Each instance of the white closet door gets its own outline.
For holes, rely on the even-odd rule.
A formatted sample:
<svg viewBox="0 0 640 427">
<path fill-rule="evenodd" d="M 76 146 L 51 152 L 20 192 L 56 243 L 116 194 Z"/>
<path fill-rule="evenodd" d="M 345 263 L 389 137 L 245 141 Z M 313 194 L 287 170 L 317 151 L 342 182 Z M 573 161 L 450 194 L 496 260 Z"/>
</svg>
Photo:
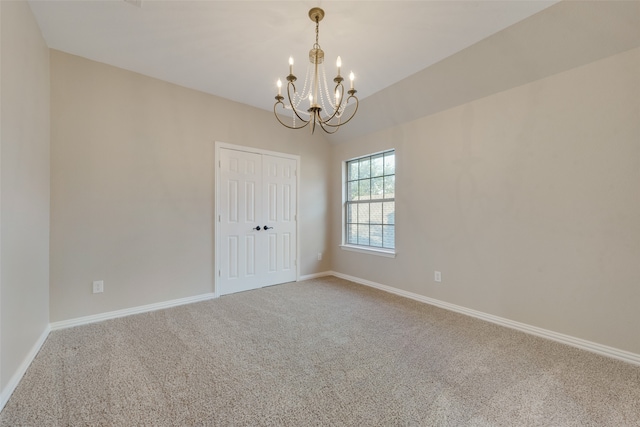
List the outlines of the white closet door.
<svg viewBox="0 0 640 427">
<path fill-rule="evenodd" d="M 296 280 L 296 160 L 229 149 L 220 149 L 219 220 L 220 224 L 218 240 L 219 272 L 217 283 L 221 295 L 253 289 Z"/>
<path fill-rule="evenodd" d="M 260 193 L 262 189 L 262 155 L 239 151 L 223 149 L 220 153 L 220 174 L 219 199 L 220 205 L 219 216 L 221 234 L 219 242 L 220 272 L 219 283 L 221 294 L 232 293 L 262 287 L 260 278 L 267 271 L 257 258 L 264 249 L 260 247 L 260 232 L 256 229 L 260 224 L 262 208 Z"/>
<path fill-rule="evenodd" d="M 264 226 L 268 230 L 263 230 L 267 238 L 266 247 L 267 275 L 266 280 L 267 285 L 296 281 L 296 194 L 297 173 L 295 160 L 263 155 L 263 195 L 265 204 L 263 208 Z"/>
</svg>

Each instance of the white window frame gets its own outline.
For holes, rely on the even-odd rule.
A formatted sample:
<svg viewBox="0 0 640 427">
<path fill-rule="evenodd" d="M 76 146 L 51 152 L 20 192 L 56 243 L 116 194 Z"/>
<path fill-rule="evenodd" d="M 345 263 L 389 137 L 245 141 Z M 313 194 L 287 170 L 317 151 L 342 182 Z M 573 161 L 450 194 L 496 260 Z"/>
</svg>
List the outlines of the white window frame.
<svg viewBox="0 0 640 427">
<path fill-rule="evenodd" d="M 394 233 L 394 244 L 395 248 L 386 248 L 351 244 L 347 243 L 347 234 L 346 227 L 347 215 L 346 211 L 347 201 L 347 177 L 348 179 L 347 163 L 351 161 L 374 156 L 392 151 L 397 154 L 395 147 L 384 150 L 359 156 L 342 161 L 342 177 L 341 181 L 342 193 L 342 200 L 341 209 L 342 213 L 341 228 L 342 230 L 341 249 L 350 251 L 386 257 L 395 258 L 397 253 L 397 244 L 396 233 Z M 394 191 L 397 187 L 397 181 L 394 185 Z M 395 165 L 397 171 L 397 155 Z M 396 225 L 394 220 L 394 229 Z M 396 175 L 394 170 L 394 176 Z"/>
</svg>

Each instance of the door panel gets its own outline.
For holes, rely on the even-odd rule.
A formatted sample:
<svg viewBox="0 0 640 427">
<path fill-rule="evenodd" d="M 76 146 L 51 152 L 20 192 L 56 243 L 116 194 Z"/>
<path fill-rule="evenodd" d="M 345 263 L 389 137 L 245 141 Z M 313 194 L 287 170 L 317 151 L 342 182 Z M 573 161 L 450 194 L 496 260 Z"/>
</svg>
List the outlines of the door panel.
<svg viewBox="0 0 640 427">
<path fill-rule="evenodd" d="M 246 202 L 247 222 L 256 222 L 255 199 L 256 197 L 255 182 L 246 182 L 245 185 Z"/>
<path fill-rule="evenodd" d="M 282 241 L 283 255 L 282 257 L 283 261 L 283 270 L 289 271 L 292 267 L 291 262 L 292 257 L 291 256 L 291 237 L 289 233 L 283 233 L 281 237 L 282 237 Z"/>
<path fill-rule="evenodd" d="M 219 198 L 221 205 L 219 212 L 221 239 L 226 242 L 219 255 L 220 269 L 218 284 L 222 294 L 241 291 L 255 288 L 261 286 L 259 264 L 256 257 L 261 250 L 256 228 L 259 224 L 257 216 L 261 209 L 261 199 L 256 189 L 261 187 L 262 178 L 261 163 L 261 156 L 257 154 L 225 149 L 220 151 L 220 164 L 221 194 Z"/>
<path fill-rule="evenodd" d="M 265 193 L 267 195 L 268 215 L 266 225 L 273 228 L 268 230 L 269 236 L 269 283 L 283 283 L 296 280 L 295 260 L 296 256 L 295 240 L 296 232 L 296 195 L 297 187 L 296 160 L 272 156 L 263 156 L 263 169 Z"/>
</svg>

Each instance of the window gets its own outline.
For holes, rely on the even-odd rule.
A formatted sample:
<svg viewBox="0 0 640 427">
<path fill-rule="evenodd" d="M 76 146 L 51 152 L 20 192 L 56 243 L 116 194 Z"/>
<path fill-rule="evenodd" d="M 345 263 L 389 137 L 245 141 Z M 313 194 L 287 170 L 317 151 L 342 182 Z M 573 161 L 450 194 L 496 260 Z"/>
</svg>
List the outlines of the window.
<svg viewBox="0 0 640 427">
<path fill-rule="evenodd" d="M 385 152 L 358 158 L 346 162 L 345 213 L 345 245 L 353 245 L 369 249 L 392 252 L 395 247 L 395 150 Z"/>
</svg>

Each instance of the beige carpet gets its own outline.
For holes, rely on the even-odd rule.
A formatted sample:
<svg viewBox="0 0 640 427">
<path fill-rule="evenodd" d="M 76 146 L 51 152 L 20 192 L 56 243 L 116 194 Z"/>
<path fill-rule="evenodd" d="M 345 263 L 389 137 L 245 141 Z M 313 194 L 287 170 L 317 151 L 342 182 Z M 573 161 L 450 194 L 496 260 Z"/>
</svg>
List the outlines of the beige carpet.
<svg viewBox="0 0 640 427">
<path fill-rule="evenodd" d="M 219 299 L 53 332 L 0 416 L 1 426 L 479 426 L 640 426 L 640 368 L 335 278 L 325 278 L 226 296 Z"/>
</svg>

